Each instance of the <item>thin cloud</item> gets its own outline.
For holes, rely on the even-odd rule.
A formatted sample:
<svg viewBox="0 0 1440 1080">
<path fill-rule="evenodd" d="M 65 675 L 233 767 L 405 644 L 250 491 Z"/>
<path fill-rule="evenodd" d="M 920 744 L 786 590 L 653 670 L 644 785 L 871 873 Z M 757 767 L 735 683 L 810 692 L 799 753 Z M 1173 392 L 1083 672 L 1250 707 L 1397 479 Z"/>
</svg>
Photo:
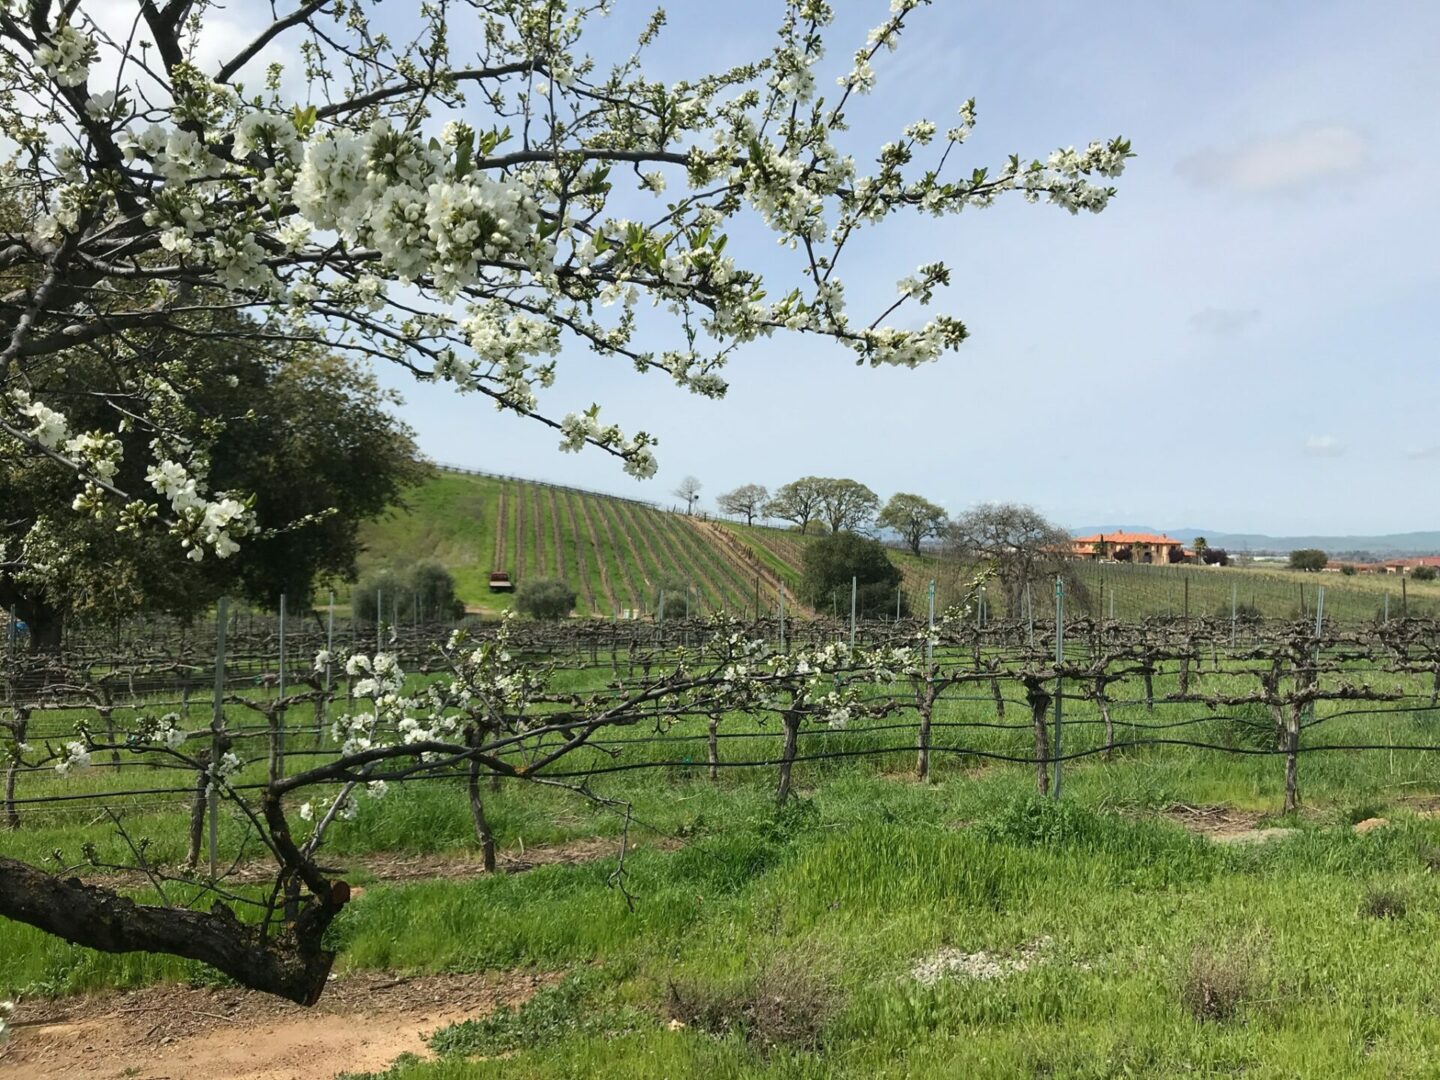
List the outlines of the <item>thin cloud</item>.
<svg viewBox="0 0 1440 1080">
<path fill-rule="evenodd" d="M 1306 440 L 1304 451 L 1307 456 L 1316 457 L 1337 457 L 1343 455 L 1347 449 L 1344 443 L 1331 434 L 1313 435 Z"/>
<path fill-rule="evenodd" d="M 1413 446 L 1407 449 L 1405 456 L 1411 460 L 1440 460 L 1440 444 L 1425 446 Z"/>
<path fill-rule="evenodd" d="M 1219 337 L 1233 337 L 1260 319 L 1260 310 L 1256 308 L 1230 309 L 1207 307 L 1190 315 L 1188 322 L 1193 331 Z"/>
<path fill-rule="evenodd" d="M 1326 184 L 1341 183 L 1357 179 L 1370 168 L 1369 139 L 1359 130 L 1341 125 L 1307 127 L 1283 134 L 1257 139 L 1228 150 L 1209 149 L 1182 159 L 1176 166 L 1177 172 L 1199 186 L 1225 188 L 1249 194 L 1272 195 L 1295 195 Z"/>
</svg>

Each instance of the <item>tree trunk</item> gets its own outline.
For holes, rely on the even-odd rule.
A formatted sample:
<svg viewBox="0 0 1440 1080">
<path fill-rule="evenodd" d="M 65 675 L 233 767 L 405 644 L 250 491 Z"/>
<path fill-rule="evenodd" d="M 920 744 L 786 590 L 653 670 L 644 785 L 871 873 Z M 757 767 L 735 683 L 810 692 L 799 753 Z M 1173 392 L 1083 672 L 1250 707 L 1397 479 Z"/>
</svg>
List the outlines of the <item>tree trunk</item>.
<svg viewBox="0 0 1440 1080">
<path fill-rule="evenodd" d="M 187 855 L 183 865 L 188 870 L 192 870 L 199 864 L 208 804 L 207 794 L 208 782 L 209 750 L 198 752 L 196 758 L 203 767 L 197 772 L 194 793 L 191 805 L 188 835 Z"/>
<path fill-rule="evenodd" d="M 919 780 L 928 782 L 930 770 L 930 743 L 934 701 L 938 693 L 938 689 L 934 681 L 928 681 L 925 690 L 918 698 L 920 722 L 917 734 L 917 754 L 916 773 Z"/>
<path fill-rule="evenodd" d="M 0 914 L 78 945 L 110 953 L 146 952 L 173 955 L 205 963 L 252 989 L 274 994 L 302 1005 L 313 1005 L 323 993 L 335 954 L 320 947 L 324 931 L 349 897 L 348 885 L 333 883 L 328 902 L 311 901 L 295 923 L 264 939 L 260 926 L 241 923 L 227 907 L 217 901 L 208 912 L 139 904 L 108 889 L 49 874 L 17 860 L 0 856 Z"/>
<path fill-rule="evenodd" d="M 1298 809 L 1300 799 L 1298 788 L 1298 754 L 1300 739 L 1300 728 L 1303 706 L 1298 701 L 1290 706 L 1286 714 L 1285 737 L 1285 749 L 1286 753 L 1284 811 L 1287 815 Z"/>
<path fill-rule="evenodd" d="M 1047 714 L 1052 698 L 1037 682 L 1027 684 L 1027 697 L 1032 710 L 1032 718 L 1034 730 L 1035 757 L 1038 793 L 1043 797 L 1049 794 L 1050 777 Z"/>
<path fill-rule="evenodd" d="M 1113 720 L 1110 712 L 1104 677 L 1097 677 L 1095 685 L 1095 698 L 1103 720 L 1105 736 L 1105 743 L 1104 760 L 1108 761 L 1112 758 L 1115 742 Z"/>
<path fill-rule="evenodd" d="M 468 769 L 467 792 L 471 814 L 477 840 L 481 845 L 484 870 L 488 873 L 496 872 L 497 865 L 496 848 L 494 836 L 485 814 L 480 783 L 480 762 L 472 757 Z M 479 745 L 479 736 L 472 728 L 468 733 L 468 740 L 472 748 Z"/>
<path fill-rule="evenodd" d="M 776 798 L 778 806 L 784 806 L 791 787 L 793 761 L 796 755 L 800 722 L 800 714 L 792 709 L 782 713 L 783 736 L 779 781 Z"/>
</svg>

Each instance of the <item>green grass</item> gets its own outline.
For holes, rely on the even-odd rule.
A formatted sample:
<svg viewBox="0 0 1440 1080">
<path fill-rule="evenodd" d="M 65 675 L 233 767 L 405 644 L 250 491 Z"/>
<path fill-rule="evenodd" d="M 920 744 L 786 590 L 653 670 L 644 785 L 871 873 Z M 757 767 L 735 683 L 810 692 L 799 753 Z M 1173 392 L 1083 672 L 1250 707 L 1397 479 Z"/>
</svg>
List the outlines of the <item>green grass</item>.
<svg viewBox="0 0 1440 1080">
<path fill-rule="evenodd" d="M 1305 758 L 1302 775 L 1314 814 L 1289 838 L 1251 846 L 1217 846 L 1150 812 L 1177 799 L 1277 806 L 1280 762 L 1167 749 L 1071 766 L 1065 804 L 1034 801 L 1027 768 L 942 758 L 932 785 L 906 780 L 910 754 L 800 767 L 801 797 L 781 813 L 773 810 L 771 773 L 726 772 L 717 785 L 684 768 L 596 778 L 596 792 L 632 801 L 640 847 L 624 864 L 634 910 L 612 883 L 614 860 L 462 881 L 371 885 L 335 926 L 340 968 L 433 972 L 528 968 L 572 974 L 528 1005 L 440 1033 L 438 1061 L 398 1066 L 392 1077 L 935 1077 L 1244 1075 L 1249 1076 L 1425 1076 L 1440 1026 L 1429 945 L 1440 926 L 1440 879 L 1424 854 L 1440 845 L 1440 825 L 1396 805 L 1396 795 L 1436 789 L 1422 760 L 1396 776 L 1382 754 Z M 61 993 L 166 980 L 213 981 L 202 969 L 176 959 L 91 954 L 11 923 L 0 924 L 0 993 Z M 337 862 L 368 851 L 461 851 L 472 845 L 461 788 L 433 782 L 399 790 L 335 832 L 329 858 Z M 510 784 L 486 801 L 504 847 L 620 833 L 615 811 L 553 790 Z M 1011 957 L 1044 938 L 1041 963 L 994 981 L 915 982 L 911 967 L 946 948 Z M 7 834 L 5 852 L 34 860 L 93 836 L 110 855 L 116 842 L 74 823 Z M 1189 1004 L 1197 964 L 1240 969 L 1232 1013 L 1198 1019 Z M 133 820 L 163 859 L 180 841 L 174 818 L 157 814 Z M 1359 803 L 1392 816 L 1393 824 L 1362 837 L 1345 827 Z M 1379 919 L 1365 913 L 1375 890 L 1403 897 L 1404 916 Z M 1400 736 L 1418 739 L 1428 721 L 1402 716 Z M 669 835 L 685 840 L 676 851 L 649 846 Z M 980 705 L 960 702 L 950 715 L 979 714 Z M 673 1029 L 678 997 L 691 1021 Z"/>
</svg>

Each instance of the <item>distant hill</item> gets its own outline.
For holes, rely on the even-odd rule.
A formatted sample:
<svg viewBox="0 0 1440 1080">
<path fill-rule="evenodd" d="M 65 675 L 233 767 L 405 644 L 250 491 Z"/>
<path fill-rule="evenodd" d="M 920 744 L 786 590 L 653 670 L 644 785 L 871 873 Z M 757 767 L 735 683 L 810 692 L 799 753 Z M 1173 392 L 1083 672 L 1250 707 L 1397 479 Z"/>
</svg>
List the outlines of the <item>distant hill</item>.
<svg viewBox="0 0 1440 1080">
<path fill-rule="evenodd" d="M 1349 552 L 1366 551 L 1389 557 L 1440 553 L 1440 531 L 1423 531 L 1376 535 L 1282 536 L 1234 533 L 1213 530 L 1186 528 L 1165 530 L 1146 525 L 1106 525 L 1070 529 L 1071 534 L 1077 536 L 1123 531 L 1164 533 L 1187 543 L 1203 535 L 1211 546 L 1225 548 L 1231 551 L 1284 553 L 1299 548 L 1319 548 L 1328 552 Z"/>
<path fill-rule="evenodd" d="M 635 500 L 515 478 L 438 469 L 404 496 L 403 504 L 362 529 L 361 574 L 385 565 L 404 567 L 421 560 L 438 560 L 455 574 L 459 595 L 471 611 L 497 613 L 510 605 L 510 595 L 489 593 L 486 581 L 491 570 L 507 570 L 517 582 L 540 577 L 564 579 L 576 590 L 578 615 L 611 618 L 623 612 L 653 613 L 662 587 L 670 596 L 689 585 L 692 613 L 726 612 L 742 616 L 777 611 L 783 585 L 787 613 L 845 615 L 849 597 L 803 595 L 804 551 L 815 538 L 784 528 L 755 526 L 665 511 Z M 1318 586 L 1326 587 L 1326 611 L 1339 618 L 1371 619 L 1385 611 L 1440 614 L 1440 584 L 1409 582 L 1408 598 L 1398 576 L 1303 574 L 1279 568 L 1235 569 L 1087 564 L 1081 570 L 1090 597 L 1072 596 L 1070 608 L 1130 619 L 1161 613 L 1227 615 L 1233 602 L 1276 616 L 1291 616 L 1313 607 Z M 1268 537 L 1183 529 L 1170 534 L 1188 540 L 1199 534 L 1234 551 L 1319 546 L 1329 551 L 1440 549 L 1440 534 L 1420 533 L 1386 537 Z M 902 571 L 911 611 L 924 612 L 930 581 L 935 581 L 937 612 L 970 598 L 971 569 L 938 555 L 891 550 L 888 555 Z M 986 610 L 1000 616 L 1004 604 L 993 582 L 987 591 Z M 1046 597 L 1040 589 L 1032 599 L 1043 622 Z M 1126 526 L 1127 531 L 1159 531 L 1147 526 Z"/>
</svg>

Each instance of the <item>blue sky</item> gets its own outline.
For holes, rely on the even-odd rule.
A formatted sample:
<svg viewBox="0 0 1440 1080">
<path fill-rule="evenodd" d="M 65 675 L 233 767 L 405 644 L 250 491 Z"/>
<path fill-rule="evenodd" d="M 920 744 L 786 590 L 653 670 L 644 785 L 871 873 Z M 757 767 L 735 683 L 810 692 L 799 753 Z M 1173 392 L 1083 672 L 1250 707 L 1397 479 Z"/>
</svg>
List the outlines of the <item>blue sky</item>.
<svg viewBox="0 0 1440 1080">
<path fill-rule="evenodd" d="M 1124 133 L 1139 155 L 1119 183 L 1121 195 L 1102 216 L 1081 216 L 1016 202 L 946 220 L 900 218 L 874 234 L 845 277 L 854 311 L 889 304 L 896 280 L 936 257 L 953 265 L 954 281 L 935 306 L 966 321 L 972 340 L 937 364 L 917 371 L 856 369 L 843 350 L 815 340 L 781 336 L 745 349 L 729 368 L 732 390 L 720 403 L 692 397 L 664 380 L 570 349 L 544 405 L 556 415 L 600 401 L 609 420 L 659 436 L 660 475 L 641 485 L 601 453 L 559 454 L 554 433 L 444 390 L 385 376 L 407 396 L 403 412 L 434 459 L 660 500 L 688 473 L 703 481 L 703 501 L 746 481 L 776 486 L 805 474 L 853 476 L 885 495 L 915 490 L 956 512 L 984 499 L 1029 501 L 1066 525 L 1125 523 L 1278 533 L 1383 532 L 1435 527 L 1427 497 L 1440 463 L 1433 311 L 1440 279 L 1440 202 L 1437 198 L 1440 6 L 1433 3 L 1214 2 L 1201 4 L 940 1 L 919 12 L 902 50 L 883 59 L 879 89 L 852 113 L 851 150 L 874 148 L 921 115 L 949 127 L 962 100 L 977 97 L 980 122 L 962 160 L 967 168 Z M 652 58 L 654 73 L 673 79 L 764 53 L 782 6 L 769 0 L 671 3 L 669 28 Z M 839 0 L 829 53 L 837 68 L 889 8 L 885 0 Z M 593 51 L 605 55 L 649 9 L 620 0 L 620 14 L 597 27 Z M 771 244 L 756 244 L 743 255 L 778 282 L 789 265 Z"/>
</svg>

